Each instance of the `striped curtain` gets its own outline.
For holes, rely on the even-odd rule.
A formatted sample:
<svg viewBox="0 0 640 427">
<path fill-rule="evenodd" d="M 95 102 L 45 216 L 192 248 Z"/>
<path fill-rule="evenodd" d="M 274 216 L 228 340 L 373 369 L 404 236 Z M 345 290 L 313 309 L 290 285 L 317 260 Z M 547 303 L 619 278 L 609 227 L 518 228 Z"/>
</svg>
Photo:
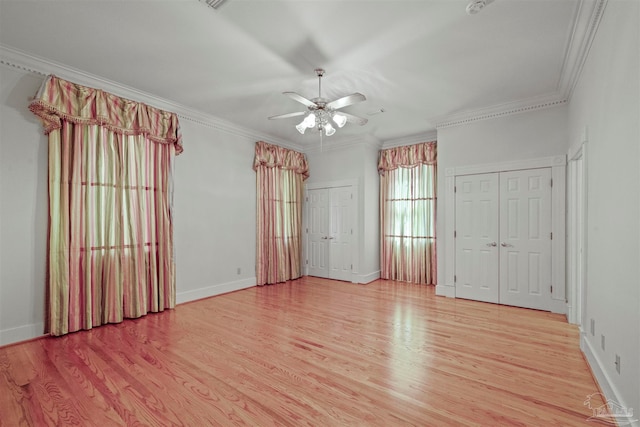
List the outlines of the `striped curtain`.
<svg viewBox="0 0 640 427">
<path fill-rule="evenodd" d="M 176 115 L 49 75 L 29 109 L 40 118 L 48 136 L 49 158 L 48 327 L 50 335 L 59 335 L 164 310 L 175 306 L 175 272 L 173 248 L 172 195 L 172 166 L 175 155 L 182 151 L 180 131 Z"/>
<path fill-rule="evenodd" d="M 255 146 L 254 168 L 256 172 L 257 206 L 257 238 L 256 271 L 258 285 L 273 284 L 301 277 L 302 239 L 302 215 L 303 181 L 309 177 L 307 161 L 304 154 L 260 141 Z"/>
<path fill-rule="evenodd" d="M 428 142 L 419 144 L 382 150 L 380 154 L 378 168 L 380 175 L 381 257 L 381 278 L 425 284 L 436 284 L 436 274 L 435 214 L 436 210 L 436 142 Z"/>
</svg>

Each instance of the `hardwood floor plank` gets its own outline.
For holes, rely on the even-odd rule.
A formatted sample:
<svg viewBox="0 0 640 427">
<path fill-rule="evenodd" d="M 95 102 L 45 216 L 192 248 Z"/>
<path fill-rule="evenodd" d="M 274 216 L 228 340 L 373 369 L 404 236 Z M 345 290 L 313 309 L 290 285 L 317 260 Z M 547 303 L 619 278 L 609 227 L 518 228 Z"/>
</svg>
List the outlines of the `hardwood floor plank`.
<svg viewBox="0 0 640 427">
<path fill-rule="evenodd" d="M 239 291 L 178 306 L 173 310 L 57 338 L 46 338 L 0 348 L 0 426 L 82 425 L 87 426 L 386 426 L 583 426 L 592 412 L 582 404 L 587 396 L 598 391 L 580 349 L 577 327 L 566 323 L 564 316 L 538 311 L 435 296 L 433 287 L 381 280 L 363 285 L 306 277 L 296 281 Z"/>
</svg>

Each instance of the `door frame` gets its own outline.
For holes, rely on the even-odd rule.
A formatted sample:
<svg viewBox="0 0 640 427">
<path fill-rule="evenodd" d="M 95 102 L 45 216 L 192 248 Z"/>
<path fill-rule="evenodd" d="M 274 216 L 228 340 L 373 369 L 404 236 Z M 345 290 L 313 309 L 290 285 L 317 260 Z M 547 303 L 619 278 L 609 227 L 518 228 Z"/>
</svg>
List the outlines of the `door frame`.
<svg viewBox="0 0 640 427">
<path fill-rule="evenodd" d="M 579 326 L 583 331 L 585 323 L 584 315 L 586 311 L 587 253 L 587 144 L 586 130 L 580 141 L 568 149 L 569 168 L 567 177 L 568 201 L 567 233 L 568 239 L 567 251 L 568 321 Z"/>
<path fill-rule="evenodd" d="M 440 240 L 438 251 L 443 255 L 438 257 L 441 262 L 437 269 L 443 273 L 439 278 L 436 288 L 436 294 L 455 298 L 455 285 L 454 281 L 455 269 L 455 176 L 464 175 L 490 173 L 550 167 L 553 184 L 551 195 L 552 211 L 552 221 L 551 228 L 553 235 L 551 253 L 551 273 L 553 288 L 550 308 L 552 312 L 566 314 L 567 310 L 566 289 L 566 237 L 565 233 L 566 203 L 566 175 L 567 155 L 531 159 L 446 168 L 444 175 L 444 218 L 439 218 L 439 222 L 444 222 L 443 226 L 445 238 Z"/>
<path fill-rule="evenodd" d="M 303 252 L 302 256 L 303 264 L 303 274 L 308 276 L 308 255 L 307 251 L 308 243 L 308 194 L 309 190 L 328 189 L 342 187 L 351 187 L 354 195 L 351 213 L 351 219 L 353 226 L 353 236 L 351 242 L 351 258 L 353 267 L 351 281 L 353 283 L 357 283 L 357 279 L 359 270 L 359 254 L 360 240 L 359 225 L 357 221 L 359 208 L 360 208 L 358 186 L 358 181 L 354 179 L 346 179 L 348 180 L 329 181 L 313 183 L 305 183 L 304 194 L 302 223 L 303 227 Z"/>
</svg>

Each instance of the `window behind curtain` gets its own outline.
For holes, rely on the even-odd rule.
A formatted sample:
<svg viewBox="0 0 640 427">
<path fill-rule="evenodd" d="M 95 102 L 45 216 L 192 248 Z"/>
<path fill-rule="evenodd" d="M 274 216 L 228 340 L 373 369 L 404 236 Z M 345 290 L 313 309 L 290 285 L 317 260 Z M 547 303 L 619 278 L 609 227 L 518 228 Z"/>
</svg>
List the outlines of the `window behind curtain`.
<svg viewBox="0 0 640 427">
<path fill-rule="evenodd" d="M 435 143 L 426 143 L 406 147 L 398 147 L 381 152 L 379 167 L 381 174 L 380 198 L 381 218 L 381 278 L 427 284 L 436 284 L 435 214 L 436 210 L 436 182 Z"/>
<path fill-rule="evenodd" d="M 180 130 L 176 115 L 99 90 L 72 83 L 49 75 L 29 108 L 41 119 L 48 138 L 49 159 L 48 326 L 50 334 L 60 335 L 75 331 L 171 308 L 175 305 L 175 272 L 171 213 L 173 158 L 182 151 Z"/>
<path fill-rule="evenodd" d="M 256 172 L 257 202 L 257 243 L 256 264 L 257 284 L 262 285 L 282 282 L 300 277 L 302 273 L 301 261 L 302 251 L 301 239 L 303 182 L 308 176 L 308 166 L 304 154 L 258 140 L 255 147 L 254 168 Z"/>
</svg>

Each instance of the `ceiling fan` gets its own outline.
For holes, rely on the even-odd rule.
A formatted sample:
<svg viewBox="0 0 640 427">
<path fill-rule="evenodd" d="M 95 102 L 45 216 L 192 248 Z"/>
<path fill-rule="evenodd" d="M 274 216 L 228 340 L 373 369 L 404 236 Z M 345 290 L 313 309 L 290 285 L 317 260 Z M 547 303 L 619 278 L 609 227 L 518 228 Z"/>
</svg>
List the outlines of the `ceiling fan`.
<svg viewBox="0 0 640 427">
<path fill-rule="evenodd" d="M 357 92 L 347 96 L 331 101 L 322 97 L 321 90 L 321 80 L 325 71 L 319 68 L 315 70 L 318 80 L 318 97 L 309 100 L 295 92 L 283 92 L 283 94 L 304 105 L 307 107 L 307 111 L 301 111 L 268 117 L 270 120 L 277 119 L 282 119 L 306 115 L 303 121 L 295 127 L 303 135 L 305 130 L 314 128 L 321 132 L 323 129 L 328 137 L 333 135 L 336 131 L 331 122 L 335 123 L 338 127 L 342 128 L 347 122 L 353 123 L 361 126 L 367 123 L 367 119 L 343 112 L 338 110 L 356 103 L 366 100 L 365 96 Z"/>
</svg>

